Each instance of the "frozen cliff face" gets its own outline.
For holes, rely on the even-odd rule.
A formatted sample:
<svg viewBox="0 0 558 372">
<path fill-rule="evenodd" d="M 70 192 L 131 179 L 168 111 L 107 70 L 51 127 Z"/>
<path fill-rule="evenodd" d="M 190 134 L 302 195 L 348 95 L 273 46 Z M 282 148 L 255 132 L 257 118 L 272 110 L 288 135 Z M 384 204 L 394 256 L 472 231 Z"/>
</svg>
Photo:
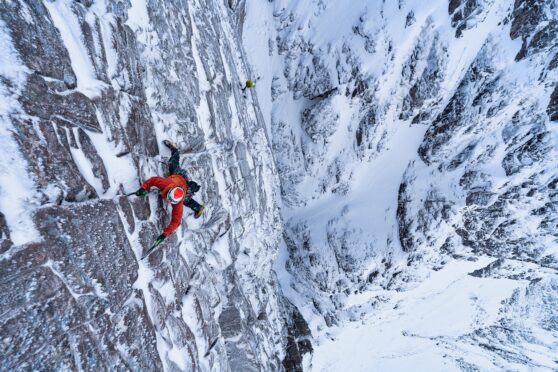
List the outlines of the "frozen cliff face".
<svg viewBox="0 0 558 372">
<path fill-rule="evenodd" d="M 295 354 L 309 332 L 296 308 L 281 297 L 272 267 L 283 229 L 274 200 L 279 185 L 257 98 L 244 98 L 237 86 L 250 73 L 238 35 L 244 18 L 244 2 L 219 2 L 87 0 L 15 1 L 0 2 L 0 165 L 0 351 L 3 370 L 114 370 L 255 371 L 299 368 L 301 358 Z M 204 216 L 196 221 L 188 210 L 182 227 L 145 260 L 138 260 L 169 221 L 170 212 L 154 193 L 145 199 L 121 196 L 137 189 L 148 176 L 166 174 L 164 163 L 170 154 L 160 143 L 168 137 L 183 149 L 182 166 L 202 188 L 195 198 L 206 205 Z"/>
<path fill-rule="evenodd" d="M 215 371 L 314 370 L 470 370 L 555 370 L 558 366 L 557 281 L 558 229 L 557 223 L 558 5 L 555 1 L 508 0 L 394 1 L 225 1 L 11 0 L 0 3 L 0 280 L 0 352 L 3 370 L 100 369 Z M 188 210 L 183 226 L 146 260 L 138 260 L 169 221 L 168 207 L 155 194 L 143 199 L 123 196 L 152 174 L 164 175 L 169 154 L 160 142 L 169 137 L 182 147 L 182 165 L 202 188 L 196 197 L 207 206 L 203 218 L 195 221 Z M 244 96 L 239 88 L 245 79 L 256 79 L 256 87 Z"/>
<path fill-rule="evenodd" d="M 558 3 L 554 1 L 404 1 L 302 2 L 285 0 L 266 3 L 248 2 L 243 38 L 256 75 L 262 76 L 256 91 L 269 132 L 279 174 L 285 227 L 283 249 L 276 270 L 289 272 L 280 276 L 284 291 L 301 310 L 315 338 L 316 355 L 305 362 L 317 370 L 365 370 L 372 365 L 380 370 L 439 369 L 557 369 L 558 331 L 554 310 L 558 263 L 557 187 L 558 51 Z"/>
</svg>

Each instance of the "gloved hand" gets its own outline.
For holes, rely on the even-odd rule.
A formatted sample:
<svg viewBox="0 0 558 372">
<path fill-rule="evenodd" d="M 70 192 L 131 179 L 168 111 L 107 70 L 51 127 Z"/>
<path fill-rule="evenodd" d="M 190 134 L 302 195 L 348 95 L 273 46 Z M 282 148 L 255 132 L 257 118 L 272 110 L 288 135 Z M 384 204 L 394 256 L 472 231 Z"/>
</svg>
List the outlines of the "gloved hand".
<svg viewBox="0 0 558 372">
<path fill-rule="evenodd" d="M 192 192 L 192 194 L 196 193 L 198 190 L 199 192 L 200 186 L 194 181 L 187 181 L 188 190 Z"/>
<path fill-rule="evenodd" d="M 148 194 L 148 191 L 142 188 L 138 189 L 135 193 L 136 196 L 142 197 Z"/>
<path fill-rule="evenodd" d="M 162 242 L 166 237 L 164 234 L 161 234 L 155 241 L 153 245 L 155 247 L 161 244 Z"/>
</svg>

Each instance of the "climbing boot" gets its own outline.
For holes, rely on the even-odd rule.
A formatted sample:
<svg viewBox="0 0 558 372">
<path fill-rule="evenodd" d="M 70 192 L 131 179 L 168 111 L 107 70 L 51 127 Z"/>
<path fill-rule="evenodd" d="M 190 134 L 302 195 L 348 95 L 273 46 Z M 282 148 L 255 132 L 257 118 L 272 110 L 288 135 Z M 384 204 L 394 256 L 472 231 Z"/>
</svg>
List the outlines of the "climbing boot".
<svg viewBox="0 0 558 372">
<path fill-rule="evenodd" d="M 172 151 L 172 150 L 176 150 L 177 148 L 176 144 L 168 140 L 164 140 L 163 143 L 164 145 Z"/>
<path fill-rule="evenodd" d="M 198 208 L 198 209 L 195 213 L 194 218 L 197 219 L 201 216 L 204 210 L 204 206 L 203 205 Z"/>
</svg>

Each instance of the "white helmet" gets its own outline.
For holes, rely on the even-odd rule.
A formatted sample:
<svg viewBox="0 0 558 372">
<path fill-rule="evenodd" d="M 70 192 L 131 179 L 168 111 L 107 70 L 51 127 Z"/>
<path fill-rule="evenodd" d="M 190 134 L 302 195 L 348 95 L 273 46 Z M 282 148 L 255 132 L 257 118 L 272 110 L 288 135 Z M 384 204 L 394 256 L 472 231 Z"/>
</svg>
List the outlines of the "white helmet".
<svg viewBox="0 0 558 372">
<path fill-rule="evenodd" d="M 167 194 L 167 198 L 171 204 L 175 204 L 179 203 L 183 200 L 184 196 L 184 190 L 180 187 L 174 187 L 169 190 Z"/>
</svg>

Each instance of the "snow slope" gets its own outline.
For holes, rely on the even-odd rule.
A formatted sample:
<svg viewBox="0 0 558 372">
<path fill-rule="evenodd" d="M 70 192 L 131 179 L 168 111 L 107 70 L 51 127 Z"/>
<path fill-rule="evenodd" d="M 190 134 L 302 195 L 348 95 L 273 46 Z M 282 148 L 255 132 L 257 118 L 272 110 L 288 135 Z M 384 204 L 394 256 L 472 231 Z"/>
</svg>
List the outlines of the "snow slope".
<svg viewBox="0 0 558 372">
<path fill-rule="evenodd" d="M 475 270 L 484 267 L 495 260 L 483 256 L 477 262 L 453 261 L 411 290 L 394 294 L 387 291 L 367 294 L 367 300 L 361 297 L 357 300 L 362 303 L 379 299 L 379 304 L 361 321 L 348 324 L 332 330 L 316 349 L 311 369 L 321 371 L 338 371 L 346 368 L 353 371 L 416 370 L 420 371 L 445 370 L 465 370 L 476 368 L 483 370 L 553 370 L 555 366 L 555 337 L 552 330 L 534 321 L 539 314 L 551 311 L 544 304 L 545 300 L 529 293 L 530 281 L 505 278 L 485 278 L 468 275 Z M 507 337 L 484 340 L 482 332 L 491 333 L 493 327 L 503 333 L 524 332 L 532 336 L 526 339 Z M 513 306 L 502 315 L 502 307 L 512 298 Z M 555 281 L 555 274 L 545 276 L 546 285 Z"/>
<path fill-rule="evenodd" d="M 242 41 L 258 76 L 262 76 L 255 89 L 266 120 L 281 181 L 282 213 L 285 223 L 284 245 L 275 267 L 286 295 L 300 308 L 313 333 L 315 354 L 306 356 L 306 367 L 315 370 L 434 370 L 556 369 L 557 335 L 551 308 L 541 304 L 556 296 L 551 292 L 556 282 L 558 235 L 556 220 L 556 125 L 551 97 L 557 81 L 556 64 L 556 2 L 512 1 L 422 1 L 374 2 L 364 1 L 296 2 L 248 2 Z M 500 269 L 479 278 L 474 269 L 503 265 L 505 258 L 514 260 L 514 270 Z M 538 297 L 530 310 L 518 297 Z M 528 323 L 520 318 L 528 313 Z"/>
</svg>

